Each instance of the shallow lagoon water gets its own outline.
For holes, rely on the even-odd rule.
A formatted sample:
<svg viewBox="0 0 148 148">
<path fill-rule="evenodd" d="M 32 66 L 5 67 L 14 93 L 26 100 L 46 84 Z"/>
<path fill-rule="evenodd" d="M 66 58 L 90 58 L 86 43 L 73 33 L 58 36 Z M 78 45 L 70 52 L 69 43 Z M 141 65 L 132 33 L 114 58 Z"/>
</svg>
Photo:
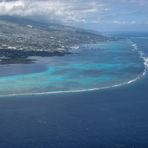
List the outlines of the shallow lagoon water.
<svg viewBox="0 0 148 148">
<path fill-rule="evenodd" d="M 53 94 L 35 95 L 0 97 L 0 148 L 148 148 L 148 108 L 148 77 L 147 72 L 136 81 L 127 85 L 100 90 L 81 92 Z M 147 43 L 148 37 L 145 42 L 141 39 L 135 39 L 134 37 L 133 42 L 137 44 L 138 51 L 142 51 L 145 64 L 145 69 L 147 64 L 146 62 L 148 42 Z M 140 70 L 136 69 L 132 69 L 130 75 L 135 76 L 143 74 L 144 67 L 144 63 L 143 63 Z M 54 63 L 54 61 L 48 59 L 46 60 L 38 59 L 38 62 L 43 64 Z M 135 59 L 137 58 L 137 51 L 134 51 Z M 40 72 L 46 71 L 48 69 L 48 65 L 45 70 L 41 70 Z M 127 69 L 129 73 L 131 67 Z M 57 59 L 59 58 L 55 57 L 53 58 Z M 141 64 L 141 60 L 138 58 Z M 135 64 L 135 61 L 131 62 Z M 130 80 L 127 77 L 126 80 Z M 124 74 L 124 72 L 120 74 Z"/>
<path fill-rule="evenodd" d="M 143 62 L 144 62 L 138 51 L 135 50 L 134 43 L 129 40 L 125 39 L 116 41 L 104 42 L 96 44 L 82 45 L 78 48 L 73 49 L 71 54 L 66 55 L 62 57 L 49 57 L 45 58 L 38 57 L 34 57 L 36 63 L 30 64 L 22 64 L 16 65 L 10 64 L 0 65 L 2 71 L 0 71 L 0 84 L 4 85 L 0 89 L 0 95 L 3 96 L 19 95 L 38 94 L 50 93 L 69 92 L 73 92 L 93 90 L 102 89 L 129 83 L 134 81 L 142 77 L 145 69 Z M 35 70 L 38 69 L 38 71 Z"/>
</svg>

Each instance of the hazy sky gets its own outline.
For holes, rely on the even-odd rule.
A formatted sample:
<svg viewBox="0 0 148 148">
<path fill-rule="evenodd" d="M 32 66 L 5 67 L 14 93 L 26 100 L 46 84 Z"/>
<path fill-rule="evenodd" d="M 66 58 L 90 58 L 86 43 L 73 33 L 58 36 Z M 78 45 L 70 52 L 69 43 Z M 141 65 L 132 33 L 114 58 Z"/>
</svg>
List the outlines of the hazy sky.
<svg viewBox="0 0 148 148">
<path fill-rule="evenodd" d="M 48 21 L 58 21 L 66 24 L 73 25 L 86 28 L 97 30 L 109 31 L 114 30 L 147 30 L 148 32 L 148 0 L 0 0 L 0 15 L 15 15 L 28 17 L 43 18 Z"/>
</svg>

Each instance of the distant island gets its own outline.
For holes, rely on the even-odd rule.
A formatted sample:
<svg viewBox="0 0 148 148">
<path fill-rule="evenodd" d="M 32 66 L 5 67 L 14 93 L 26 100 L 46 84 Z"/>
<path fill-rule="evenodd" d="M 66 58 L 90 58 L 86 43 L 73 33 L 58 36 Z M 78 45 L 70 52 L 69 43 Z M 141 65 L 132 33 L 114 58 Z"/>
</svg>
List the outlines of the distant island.
<svg viewBox="0 0 148 148">
<path fill-rule="evenodd" d="M 77 46 L 80 44 L 87 44 L 94 43 L 102 41 L 105 41 L 107 38 L 101 35 L 89 32 L 84 30 L 71 27 L 57 24 L 50 23 L 47 25 L 48 24 L 43 24 L 25 19 L 15 17 L 1 16 L 0 19 L 0 51 L 1 49 L 0 55 L 11 56 L 16 55 L 20 55 L 25 53 L 29 55 L 44 55 L 63 54 L 69 52 L 69 49 L 73 47 Z"/>
</svg>

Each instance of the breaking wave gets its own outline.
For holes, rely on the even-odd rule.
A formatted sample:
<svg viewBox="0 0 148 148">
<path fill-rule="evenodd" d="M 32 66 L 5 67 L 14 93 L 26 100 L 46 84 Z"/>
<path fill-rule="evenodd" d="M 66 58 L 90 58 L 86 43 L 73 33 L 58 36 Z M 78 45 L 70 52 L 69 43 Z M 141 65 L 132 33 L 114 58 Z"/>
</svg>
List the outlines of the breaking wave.
<svg viewBox="0 0 148 148">
<path fill-rule="evenodd" d="M 129 41 L 131 44 L 133 48 L 133 52 L 134 51 L 138 52 L 139 55 L 142 60 L 143 60 L 145 69 L 144 68 L 144 73 L 142 74 L 146 75 L 145 74 L 148 69 L 148 57 L 145 56 L 143 52 L 144 51 L 139 50 L 137 44 L 130 40 Z"/>
<path fill-rule="evenodd" d="M 137 81 L 138 80 L 139 80 L 146 75 L 148 68 L 148 57 L 146 57 L 142 51 L 138 49 L 138 48 L 137 44 L 132 41 L 133 40 L 128 40 L 131 45 L 132 45 L 133 49 L 132 49 L 133 51 L 138 53 L 140 58 L 143 60 L 144 66 L 144 71 L 135 78 L 128 81 L 113 85 L 103 87 L 93 88 L 88 89 L 72 90 L 57 91 L 47 92 L 31 93 L 26 93 L 14 94 L 0 95 L 0 97 L 5 97 L 20 96 L 30 96 L 43 95 L 54 94 L 69 93 L 74 93 L 85 92 L 94 91 L 106 89 L 118 87 L 126 85 L 128 85 Z"/>
</svg>

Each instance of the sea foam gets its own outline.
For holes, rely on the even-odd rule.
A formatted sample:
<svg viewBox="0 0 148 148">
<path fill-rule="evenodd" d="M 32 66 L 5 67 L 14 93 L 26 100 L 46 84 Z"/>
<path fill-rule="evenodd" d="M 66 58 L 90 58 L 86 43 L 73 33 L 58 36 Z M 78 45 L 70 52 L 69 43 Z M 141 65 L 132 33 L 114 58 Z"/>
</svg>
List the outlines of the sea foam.
<svg viewBox="0 0 148 148">
<path fill-rule="evenodd" d="M 138 53 L 140 58 L 143 60 L 144 66 L 145 67 L 143 73 L 138 75 L 137 77 L 132 79 L 128 81 L 123 82 L 121 83 L 108 86 L 95 88 L 84 89 L 76 90 L 71 90 L 57 91 L 47 92 L 31 93 L 26 93 L 14 94 L 0 95 L 0 97 L 5 97 L 20 96 L 32 96 L 43 95 L 54 94 L 69 93 L 74 93 L 85 92 L 94 91 L 106 89 L 118 87 L 126 85 L 128 85 L 135 82 L 140 79 L 144 76 L 145 76 L 148 69 L 148 57 L 145 57 L 144 53 L 138 49 L 138 48 L 137 44 L 130 40 L 129 41 L 133 48 L 132 50 L 131 48 L 131 50 Z"/>
<path fill-rule="evenodd" d="M 148 70 L 148 57 L 145 57 L 144 53 L 142 52 L 144 51 L 139 50 L 137 44 L 130 40 L 128 41 L 130 42 L 132 46 L 134 51 L 137 51 L 141 59 L 143 60 L 144 64 L 146 70 Z"/>
</svg>

